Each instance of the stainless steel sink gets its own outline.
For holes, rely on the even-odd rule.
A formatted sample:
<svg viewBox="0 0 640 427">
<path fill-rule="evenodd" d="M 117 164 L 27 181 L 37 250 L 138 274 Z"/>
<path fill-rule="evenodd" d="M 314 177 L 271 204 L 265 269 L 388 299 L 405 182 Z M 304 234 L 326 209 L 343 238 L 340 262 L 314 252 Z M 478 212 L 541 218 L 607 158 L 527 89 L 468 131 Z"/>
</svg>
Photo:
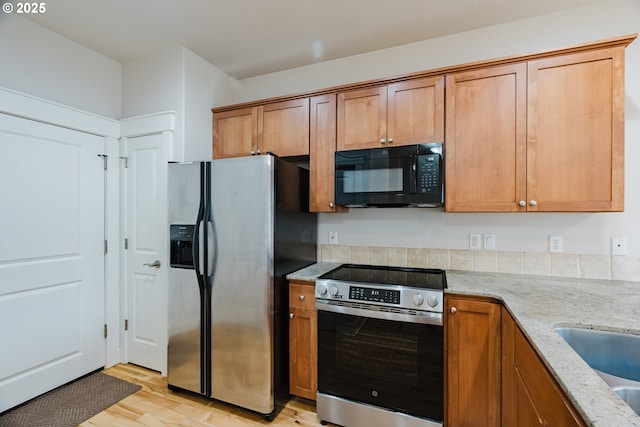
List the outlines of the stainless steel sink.
<svg viewBox="0 0 640 427">
<path fill-rule="evenodd" d="M 581 357 L 592 368 L 608 374 L 634 381 L 640 381 L 640 336 L 625 333 L 568 327 L 557 327 L 556 331 Z"/>
<path fill-rule="evenodd" d="M 613 389 L 616 394 L 629 406 L 638 414 L 640 415 L 640 387 L 626 386 L 621 386 L 619 387 L 614 387 Z"/>
<path fill-rule="evenodd" d="M 555 327 L 556 331 L 596 373 L 598 373 L 619 397 L 640 416 L 640 335 L 608 331 L 569 327 Z"/>
</svg>

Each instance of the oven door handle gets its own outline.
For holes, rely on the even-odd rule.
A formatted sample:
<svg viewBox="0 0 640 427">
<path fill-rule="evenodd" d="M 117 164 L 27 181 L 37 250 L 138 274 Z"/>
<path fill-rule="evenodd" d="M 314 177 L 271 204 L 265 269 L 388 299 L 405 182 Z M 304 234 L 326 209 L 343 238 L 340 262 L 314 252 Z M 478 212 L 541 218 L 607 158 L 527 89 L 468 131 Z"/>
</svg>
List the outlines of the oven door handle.
<svg viewBox="0 0 640 427">
<path fill-rule="evenodd" d="M 440 326 L 443 326 L 443 317 L 442 313 L 438 313 L 426 312 L 418 314 L 407 314 L 390 312 L 378 310 L 370 310 L 342 305 L 338 305 L 329 303 L 316 302 L 316 310 L 362 317 L 404 322 L 411 323 L 416 323 Z"/>
</svg>

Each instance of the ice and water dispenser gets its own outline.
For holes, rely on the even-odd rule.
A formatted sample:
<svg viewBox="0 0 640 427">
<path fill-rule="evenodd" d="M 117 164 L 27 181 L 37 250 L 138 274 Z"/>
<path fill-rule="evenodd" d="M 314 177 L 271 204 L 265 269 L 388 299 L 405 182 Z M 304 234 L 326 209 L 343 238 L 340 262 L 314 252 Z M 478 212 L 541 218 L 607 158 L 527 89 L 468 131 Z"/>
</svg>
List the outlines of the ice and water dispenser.
<svg viewBox="0 0 640 427">
<path fill-rule="evenodd" d="M 170 227 L 170 267 L 177 268 L 194 269 L 193 248 L 193 241 L 195 226 L 193 225 L 180 225 L 172 224 Z"/>
</svg>

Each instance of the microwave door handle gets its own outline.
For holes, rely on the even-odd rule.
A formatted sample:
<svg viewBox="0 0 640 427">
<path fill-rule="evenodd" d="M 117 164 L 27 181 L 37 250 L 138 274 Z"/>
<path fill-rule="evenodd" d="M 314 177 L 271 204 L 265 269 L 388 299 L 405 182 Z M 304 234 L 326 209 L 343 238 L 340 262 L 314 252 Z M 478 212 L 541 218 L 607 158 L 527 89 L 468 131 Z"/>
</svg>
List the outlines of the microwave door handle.
<svg viewBox="0 0 640 427">
<path fill-rule="evenodd" d="M 417 191 L 417 180 L 416 176 L 417 176 L 416 166 L 418 162 L 417 157 L 412 163 L 410 166 L 410 193 L 414 195 Z"/>
</svg>

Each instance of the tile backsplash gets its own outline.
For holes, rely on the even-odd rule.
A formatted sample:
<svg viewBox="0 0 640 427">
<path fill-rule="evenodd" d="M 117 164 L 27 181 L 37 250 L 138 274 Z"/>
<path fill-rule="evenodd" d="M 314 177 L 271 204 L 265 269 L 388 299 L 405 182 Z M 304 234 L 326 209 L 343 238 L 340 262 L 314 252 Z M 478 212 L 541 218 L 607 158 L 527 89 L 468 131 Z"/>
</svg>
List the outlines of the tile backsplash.
<svg viewBox="0 0 640 427">
<path fill-rule="evenodd" d="M 640 281 L 640 257 L 571 254 L 561 253 L 544 253 L 461 250 L 453 249 L 381 247 L 377 246 L 355 246 L 322 244 L 321 249 L 321 260 L 325 262 L 335 262 L 445 269 L 522 274 L 634 281 Z"/>
</svg>

